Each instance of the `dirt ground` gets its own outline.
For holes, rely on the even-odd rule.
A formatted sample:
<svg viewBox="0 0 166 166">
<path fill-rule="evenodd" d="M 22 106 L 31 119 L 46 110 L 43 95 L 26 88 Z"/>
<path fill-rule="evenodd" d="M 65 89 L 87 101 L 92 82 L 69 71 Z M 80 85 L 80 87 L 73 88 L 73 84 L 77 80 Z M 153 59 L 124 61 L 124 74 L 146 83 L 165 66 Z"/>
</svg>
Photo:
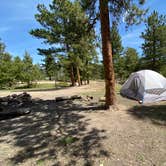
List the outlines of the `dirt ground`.
<svg viewBox="0 0 166 166">
<path fill-rule="evenodd" d="M 27 93 L 32 95 L 33 101 L 29 108 L 31 109 L 31 113 L 24 116 L 14 117 L 6 119 L 1 118 L 0 123 L 0 166 L 12 166 L 16 165 L 25 166 L 94 166 L 166 166 L 166 102 L 155 103 L 146 105 L 140 105 L 135 101 L 123 98 L 117 93 L 117 98 L 120 109 L 119 111 L 104 111 L 101 102 L 98 101 L 99 97 L 104 95 L 104 82 L 92 82 L 91 84 L 80 87 L 68 88 L 56 90 L 42 91 L 32 91 Z M 54 102 L 55 97 L 60 96 L 64 96 L 68 95 L 84 95 L 82 96 L 90 95 L 94 96 L 94 99 L 90 101 L 81 100 Z M 12 93 L 4 91 L 0 93 L 2 97 Z"/>
</svg>

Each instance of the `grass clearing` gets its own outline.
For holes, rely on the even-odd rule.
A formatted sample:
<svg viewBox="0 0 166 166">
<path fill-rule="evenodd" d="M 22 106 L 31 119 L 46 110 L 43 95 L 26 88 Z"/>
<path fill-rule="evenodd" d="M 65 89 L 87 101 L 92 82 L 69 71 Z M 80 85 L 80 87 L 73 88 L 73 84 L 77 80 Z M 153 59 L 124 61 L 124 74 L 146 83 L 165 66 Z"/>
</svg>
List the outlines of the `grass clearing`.
<svg viewBox="0 0 166 166">
<path fill-rule="evenodd" d="M 90 88 L 89 92 L 82 92 L 81 95 L 86 96 L 92 96 L 96 98 L 99 98 L 104 96 L 105 92 L 105 88 L 106 87 L 102 86 L 101 87 L 92 91 L 91 90 Z M 116 84 L 115 89 L 117 95 L 118 93 L 119 95 L 120 91 L 122 85 L 118 84 Z"/>
<path fill-rule="evenodd" d="M 49 82 L 47 83 L 43 82 L 39 83 L 41 82 L 37 83 L 32 84 L 32 85 L 29 89 L 26 84 L 20 84 L 14 88 L 5 90 L 0 90 L 1 91 L 5 92 L 6 91 L 16 92 L 23 91 L 28 91 L 39 90 L 37 91 L 42 90 L 46 90 L 57 89 L 67 87 L 68 87 L 71 85 L 67 82 L 55 82 L 57 83 L 53 82 L 55 83 L 51 82 L 49 84 Z"/>
</svg>

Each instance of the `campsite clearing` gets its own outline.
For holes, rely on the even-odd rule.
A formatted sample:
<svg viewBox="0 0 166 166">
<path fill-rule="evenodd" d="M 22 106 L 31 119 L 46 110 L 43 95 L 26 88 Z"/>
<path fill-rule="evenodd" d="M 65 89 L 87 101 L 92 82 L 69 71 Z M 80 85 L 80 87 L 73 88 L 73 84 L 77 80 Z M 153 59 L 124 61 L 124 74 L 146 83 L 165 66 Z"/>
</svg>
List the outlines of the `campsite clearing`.
<svg viewBox="0 0 166 166">
<path fill-rule="evenodd" d="M 117 97 L 120 109 L 119 111 L 104 111 L 102 108 L 102 104 L 97 100 L 104 95 L 104 82 L 99 81 L 97 82 L 93 82 L 89 85 L 85 85 L 80 87 L 70 87 L 58 90 L 40 91 L 35 91 L 27 92 L 33 97 L 33 102 L 29 106 L 31 113 L 25 116 L 22 116 L 9 119 L 1 119 L 0 124 L 1 128 L 0 133 L 0 165 L 6 166 L 15 165 L 27 166 L 31 165 L 60 166 L 76 165 L 80 166 L 85 165 L 98 165 L 103 164 L 104 166 L 117 165 L 123 165 L 127 166 L 132 165 L 138 166 L 151 165 L 162 166 L 166 165 L 166 102 L 154 103 L 152 104 L 140 105 L 135 101 L 124 98 L 117 94 Z M 95 97 L 91 100 L 79 100 L 55 102 L 55 97 L 68 95 L 66 96 L 77 95 L 81 95 L 85 97 L 88 95 Z M 0 96 L 5 96 L 12 93 L 3 91 Z"/>
</svg>

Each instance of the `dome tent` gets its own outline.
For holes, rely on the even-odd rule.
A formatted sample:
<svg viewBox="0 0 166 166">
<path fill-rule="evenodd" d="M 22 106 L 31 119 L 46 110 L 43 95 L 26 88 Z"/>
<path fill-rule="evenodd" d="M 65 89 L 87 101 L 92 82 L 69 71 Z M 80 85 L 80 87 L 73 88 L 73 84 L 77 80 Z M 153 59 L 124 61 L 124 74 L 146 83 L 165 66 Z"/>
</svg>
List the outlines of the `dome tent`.
<svg viewBox="0 0 166 166">
<path fill-rule="evenodd" d="M 166 100 L 166 78 L 158 73 L 154 71 L 150 70 L 142 70 L 131 74 L 128 79 L 123 85 L 120 91 L 121 95 L 130 98 L 135 99 L 144 103 L 147 103 L 159 101 Z"/>
</svg>

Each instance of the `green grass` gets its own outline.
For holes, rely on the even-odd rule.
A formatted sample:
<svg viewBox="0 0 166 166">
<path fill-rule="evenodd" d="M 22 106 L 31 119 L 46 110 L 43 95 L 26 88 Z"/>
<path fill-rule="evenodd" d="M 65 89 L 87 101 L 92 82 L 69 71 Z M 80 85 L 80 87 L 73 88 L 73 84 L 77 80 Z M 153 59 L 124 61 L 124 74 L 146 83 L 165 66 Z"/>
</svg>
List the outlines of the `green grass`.
<svg viewBox="0 0 166 166">
<path fill-rule="evenodd" d="M 58 141 L 63 145 L 66 146 L 71 144 L 75 142 L 76 140 L 77 142 L 77 138 L 71 136 L 67 136 L 62 138 Z"/>
<path fill-rule="evenodd" d="M 41 160 L 37 160 L 36 163 L 36 164 L 40 166 L 43 165 L 44 165 L 44 160 L 40 159 Z"/>
<path fill-rule="evenodd" d="M 48 90 L 61 88 L 64 87 L 68 87 L 70 86 L 69 83 L 65 82 L 57 82 L 56 84 L 54 83 L 43 83 L 33 84 L 29 89 L 26 84 L 22 84 L 21 86 L 21 84 L 18 86 L 8 89 L 1 90 L 4 91 L 9 91 L 13 92 L 22 91 L 26 91 L 41 90 L 45 90 L 49 89 Z"/>
<path fill-rule="evenodd" d="M 41 84 L 34 84 L 29 88 L 27 86 L 27 85 L 18 86 L 11 90 L 20 89 L 22 89 L 20 90 L 25 89 L 43 89 L 47 88 L 45 89 L 50 88 L 55 88 L 55 84 L 49 83 L 41 83 L 43 84 L 39 83 Z"/>
<path fill-rule="evenodd" d="M 116 93 L 120 93 L 120 90 L 122 86 L 121 84 L 116 84 L 116 85 L 115 89 Z"/>
<path fill-rule="evenodd" d="M 105 88 L 103 85 L 103 87 L 97 90 L 98 91 L 93 91 L 85 92 L 81 93 L 81 95 L 86 96 L 101 97 L 103 97 L 105 93 Z M 120 84 L 116 84 L 115 90 L 118 95 L 120 93 L 121 85 Z"/>
</svg>

